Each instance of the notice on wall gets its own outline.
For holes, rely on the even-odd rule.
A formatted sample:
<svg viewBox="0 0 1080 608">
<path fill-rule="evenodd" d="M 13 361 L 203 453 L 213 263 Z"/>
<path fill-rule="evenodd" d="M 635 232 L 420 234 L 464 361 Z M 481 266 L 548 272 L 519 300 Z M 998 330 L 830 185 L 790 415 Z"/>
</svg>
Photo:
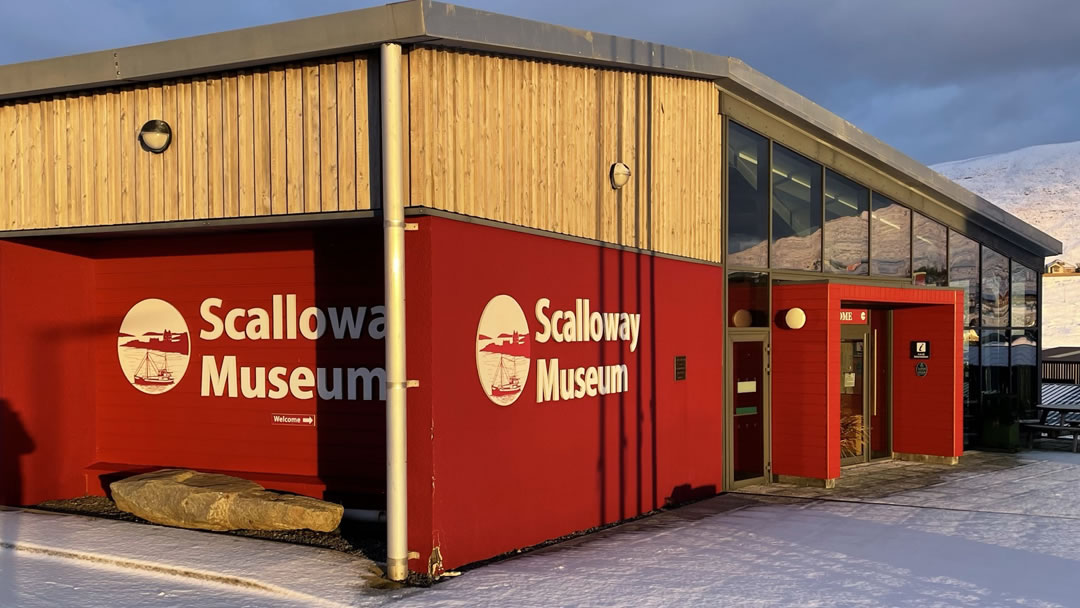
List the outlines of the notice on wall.
<svg viewBox="0 0 1080 608">
<path fill-rule="evenodd" d="M 744 393 L 757 393 L 757 380 L 750 380 L 748 381 L 738 381 L 737 384 L 736 392 L 741 394 Z"/>
<path fill-rule="evenodd" d="M 856 374 L 852 372 L 847 372 L 843 374 L 843 388 L 852 388 L 855 386 Z"/>
</svg>

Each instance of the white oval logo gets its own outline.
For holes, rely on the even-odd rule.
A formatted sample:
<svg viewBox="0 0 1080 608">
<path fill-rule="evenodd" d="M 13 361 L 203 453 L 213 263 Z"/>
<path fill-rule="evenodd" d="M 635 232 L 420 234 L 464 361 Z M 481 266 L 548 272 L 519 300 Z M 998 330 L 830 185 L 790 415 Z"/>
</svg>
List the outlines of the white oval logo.
<svg viewBox="0 0 1080 608">
<path fill-rule="evenodd" d="M 525 315 L 518 303 L 509 295 L 498 295 L 491 299 L 485 307 L 478 325 L 476 340 L 476 361 L 479 380 L 488 398 L 499 406 L 507 406 L 515 402 L 525 388 L 531 366 L 531 339 Z"/>
<path fill-rule="evenodd" d="M 152 298 L 141 301 L 133 306 L 125 316 L 120 328 L 117 345 L 119 363 L 128 382 L 137 389 L 147 394 L 159 394 L 169 391 L 179 383 L 186 371 L 189 362 L 190 342 L 187 325 L 179 311 L 166 301 Z"/>
</svg>

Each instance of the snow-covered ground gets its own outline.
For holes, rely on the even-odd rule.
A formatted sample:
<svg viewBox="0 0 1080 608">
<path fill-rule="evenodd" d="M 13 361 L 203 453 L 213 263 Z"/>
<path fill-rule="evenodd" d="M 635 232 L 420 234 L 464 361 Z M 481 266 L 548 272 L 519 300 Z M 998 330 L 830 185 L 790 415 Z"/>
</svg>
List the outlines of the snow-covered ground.
<svg viewBox="0 0 1080 608">
<path fill-rule="evenodd" d="M 869 501 L 814 500 L 777 496 L 729 494 L 477 569 L 432 588 L 381 591 L 364 587 L 369 564 L 334 552 L 252 539 L 84 518 L 21 512 L 0 512 L 0 605 L 30 608 L 79 605 L 89 608 L 123 606 L 421 606 L 444 607 L 479 606 L 1073 606 L 1078 604 L 1072 576 L 1080 567 L 1080 454 L 1031 452 L 1022 455 L 1022 466 L 945 475 L 944 481 Z M 33 547 L 79 552 L 98 561 L 33 551 Z M 160 572 L 136 569 L 138 563 L 162 565 Z M 211 574 L 209 582 L 189 574 L 195 571 Z"/>
<path fill-rule="evenodd" d="M 961 185 L 1061 241 L 1063 245 L 1063 255 L 1047 258 L 1048 262 L 1058 257 L 1074 264 L 1080 263 L 1080 230 L 1076 230 L 1080 213 L 1080 141 L 1029 147 L 1010 152 L 939 164 L 931 167 Z M 1080 277 L 1048 279 L 1044 281 L 1043 314 L 1043 348 L 1080 345 L 1080 318 L 1073 309 L 1080 300 Z"/>
</svg>

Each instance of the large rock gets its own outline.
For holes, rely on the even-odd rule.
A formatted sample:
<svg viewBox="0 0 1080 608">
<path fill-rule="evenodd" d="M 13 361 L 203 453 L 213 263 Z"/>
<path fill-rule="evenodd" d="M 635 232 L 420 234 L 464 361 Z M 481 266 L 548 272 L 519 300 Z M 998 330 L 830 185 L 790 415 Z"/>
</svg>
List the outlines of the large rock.
<svg viewBox="0 0 1080 608">
<path fill-rule="evenodd" d="M 112 496 L 118 508 L 152 522 L 170 526 L 222 531 L 240 529 L 265 530 L 288 530 L 306 528 L 327 533 L 337 528 L 343 514 L 343 506 L 303 496 L 277 494 L 266 490 L 257 483 L 225 475 L 204 473 L 181 469 L 165 469 L 135 476 L 110 484 Z"/>
</svg>

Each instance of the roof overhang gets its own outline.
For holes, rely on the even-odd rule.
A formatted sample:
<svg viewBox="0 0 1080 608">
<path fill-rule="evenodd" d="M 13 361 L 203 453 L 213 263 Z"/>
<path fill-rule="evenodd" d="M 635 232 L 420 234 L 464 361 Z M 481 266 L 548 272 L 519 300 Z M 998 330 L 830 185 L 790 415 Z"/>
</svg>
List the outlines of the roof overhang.
<svg viewBox="0 0 1080 608">
<path fill-rule="evenodd" d="M 405 44 L 420 43 L 713 80 L 841 150 L 928 197 L 943 201 L 970 222 L 1035 256 L 1058 255 L 1063 250 L 1060 242 L 861 130 L 854 125 L 755 70 L 738 59 L 539 22 L 427 0 L 409 1 L 347 12 L 182 39 L 5 66 L 0 66 L 0 101 L 188 76 L 367 50 L 389 41 Z"/>
</svg>

